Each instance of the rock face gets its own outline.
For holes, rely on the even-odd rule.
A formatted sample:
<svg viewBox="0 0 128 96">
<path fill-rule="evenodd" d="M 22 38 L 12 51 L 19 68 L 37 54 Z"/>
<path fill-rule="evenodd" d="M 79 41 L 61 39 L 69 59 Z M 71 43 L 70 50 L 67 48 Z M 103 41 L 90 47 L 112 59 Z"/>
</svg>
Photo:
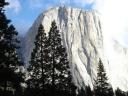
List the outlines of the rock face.
<svg viewBox="0 0 128 96">
<path fill-rule="evenodd" d="M 88 84 L 92 85 L 92 81 L 95 77 L 96 76 L 96 72 L 98 61 L 99 58 L 103 58 L 102 57 L 100 53 L 104 53 L 102 51 L 103 47 L 102 38 L 102 33 L 98 14 L 94 11 L 86 11 L 78 9 L 67 8 L 63 7 L 58 7 L 49 10 L 40 15 L 37 19 L 33 25 L 30 29 L 25 39 L 25 47 L 23 51 L 23 55 L 25 63 L 28 64 L 29 59 L 31 54 L 32 48 L 33 50 L 34 40 L 37 32 L 38 26 L 41 22 L 44 26 L 46 33 L 48 33 L 51 25 L 51 23 L 54 19 L 56 21 L 58 28 L 59 29 L 61 33 L 62 39 L 64 45 L 67 49 L 67 52 L 69 57 L 71 70 L 74 78 L 74 82 L 79 86 L 83 86 Z"/>
<path fill-rule="evenodd" d="M 23 54 L 24 61 L 28 66 L 28 62 L 30 59 L 31 52 L 34 46 L 34 41 L 37 31 L 39 24 L 43 24 L 45 29 L 45 32 L 48 33 L 51 25 L 51 23 L 54 19 L 56 21 L 58 28 L 60 31 L 62 39 L 64 45 L 67 49 L 68 57 L 69 55 L 70 65 L 71 70 L 74 80 L 74 82 L 80 87 L 84 87 L 84 86 L 89 84 L 91 86 L 93 85 L 95 77 L 96 77 L 98 61 L 100 57 L 103 62 L 109 78 L 112 78 L 112 74 L 111 76 L 112 71 L 109 69 L 109 65 L 106 59 L 105 58 L 104 54 L 103 39 L 101 25 L 98 12 L 97 12 L 93 10 L 89 11 L 85 11 L 80 9 L 71 8 L 59 7 L 55 7 L 57 8 L 53 8 L 39 15 L 39 16 L 34 23 L 27 34 L 23 42 L 24 42 Z M 110 79 L 110 82 L 113 82 L 111 81 L 115 79 Z"/>
</svg>

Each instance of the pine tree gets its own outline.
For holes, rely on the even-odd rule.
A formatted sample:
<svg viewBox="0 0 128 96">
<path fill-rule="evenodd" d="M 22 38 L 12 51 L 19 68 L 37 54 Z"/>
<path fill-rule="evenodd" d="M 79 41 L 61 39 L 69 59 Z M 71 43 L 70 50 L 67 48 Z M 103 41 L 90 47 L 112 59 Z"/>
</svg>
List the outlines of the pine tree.
<svg viewBox="0 0 128 96">
<path fill-rule="evenodd" d="M 98 68 L 97 79 L 95 81 L 94 88 L 95 96 L 113 96 L 114 95 L 113 90 L 111 86 L 108 82 L 108 78 L 107 78 L 105 70 L 103 64 L 101 60 L 99 60 Z"/>
<path fill-rule="evenodd" d="M 78 96 L 86 96 L 86 92 L 84 88 L 82 87 L 83 88 L 79 89 L 78 94 Z"/>
<path fill-rule="evenodd" d="M 48 62 L 50 66 L 49 66 L 51 82 L 48 82 L 51 84 L 52 96 L 75 96 L 76 85 L 75 87 L 74 83 L 73 85 L 72 78 L 69 66 L 69 62 L 67 56 L 66 50 L 62 44 L 61 37 L 58 29 L 57 28 L 55 21 L 53 21 L 51 25 L 50 32 L 49 31 L 48 46 L 48 51 L 49 49 L 48 56 L 49 56 L 48 61 L 50 62 Z"/>
<path fill-rule="evenodd" d="M 44 93 L 46 90 L 46 86 L 47 88 L 46 84 L 48 83 L 48 73 L 47 71 L 48 65 L 46 61 L 47 57 L 47 45 L 46 43 L 47 39 L 46 35 L 44 31 L 44 28 L 41 23 L 40 26 L 39 26 L 37 35 L 35 39 L 36 39 L 35 42 L 35 48 L 34 48 L 32 53 L 31 56 L 30 66 L 29 66 L 28 70 L 30 74 L 30 79 L 27 80 L 27 81 L 29 88 L 29 89 L 33 89 L 37 91 L 38 91 L 39 94 L 40 92 L 39 93 L 40 89 L 43 93 L 41 94 L 46 94 Z"/>
<path fill-rule="evenodd" d="M 127 93 L 121 90 L 122 89 L 117 88 L 115 91 L 115 95 L 118 96 L 128 96 L 125 94 Z"/>
<path fill-rule="evenodd" d="M 90 87 L 91 86 L 87 86 L 84 88 L 82 87 L 78 92 L 78 96 L 93 96 L 93 92 Z"/>
<path fill-rule="evenodd" d="M 4 6 L 8 5 L 9 3 L 4 0 L 0 0 L 0 88 L 2 88 L 2 91 L 3 95 L 1 96 L 5 96 L 8 90 L 6 89 L 9 88 L 10 88 L 14 90 L 17 90 L 18 86 L 19 87 L 22 80 L 22 76 L 19 76 L 18 74 L 19 70 L 18 72 L 17 70 L 22 64 L 19 58 L 18 57 L 16 50 L 19 46 L 19 42 L 16 36 L 18 35 L 18 32 L 17 32 L 12 24 L 10 24 L 10 20 L 7 19 L 5 13 Z"/>
<path fill-rule="evenodd" d="M 86 96 L 93 96 L 93 92 L 90 87 L 91 86 L 86 86 Z"/>
</svg>

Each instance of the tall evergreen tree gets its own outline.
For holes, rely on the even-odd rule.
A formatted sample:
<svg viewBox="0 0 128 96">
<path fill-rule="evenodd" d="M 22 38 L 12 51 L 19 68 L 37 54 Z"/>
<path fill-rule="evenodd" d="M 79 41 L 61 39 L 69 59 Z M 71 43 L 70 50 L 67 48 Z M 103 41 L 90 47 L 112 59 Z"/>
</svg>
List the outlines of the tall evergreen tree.
<svg viewBox="0 0 128 96">
<path fill-rule="evenodd" d="M 18 47 L 19 42 L 16 36 L 18 35 L 18 32 L 17 32 L 12 24 L 10 24 L 10 20 L 7 19 L 5 14 L 4 7 L 10 3 L 6 2 L 4 1 L 6 0 L 0 0 L 0 88 L 2 88 L 2 90 L 3 96 L 5 96 L 7 92 L 7 88 L 14 89 L 15 92 L 20 85 L 20 83 L 22 80 L 21 76 L 18 75 L 18 71 L 17 70 L 22 64 L 19 58 L 18 57 L 16 50 Z"/>
<path fill-rule="evenodd" d="M 49 50 L 48 54 L 49 58 L 48 57 L 48 62 L 50 66 L 49 66 L 51 82 L 48 82 L 51 84 L 52 96 L 75 96 L 75 92 L 76 88 L 72 81 L 72 77 L 70 72 L 69 63 L 66 50 L 64 46 L 62 44 L 61 37 L 58 29 L 57 28 L 55 21 L 53 21 L 51 25 L 50 32 L 49 31 L 48 46 L 48 50 Z M 62 95 L 63 94 L 65 95 Z"/>
<path fill-rule="evenodd" d="M 93 96 L 93 92 L 90 87 L 91 86 L 86 86 L 86 96 Z"/>
<path fill-rule="evenodd" d="M 99 60 L 98 68 L 97 79 L 95 81 L 94 88 L 95 96 L 113 96 L 114 95 L 113 90 L 111 86 L 108 82 L 108 78 L 107 78 L 105 70 L 103 64 L 101 60 Z"/>
<path fill-rule="evenodd" d="M 84 88 L 82 86 L 82 88 L 78 90 L 78 96 L 86 96 L 86 92 Z"/>
<path fill-rule="evenodd" d="M 29 89 L 33 89 L 37 91 L 39 92 L 37 93 L 41 93 L 38 91 L 40 91 L 44 92 L 41 94 L 46 94 L 44 93 L 46 90 L 46 86 L 47 88 L 46 84 L 48 83 L 48 73 L 47 68 L 48 70 L 48 65 L 46 61 L 47 57 L 47 45 L 46 43 L 47 39 L 46 35 L 44 31 L 44 28 L 41 23 L 40 26 L 39 26 L 37 35 L 35 39 L 36 39 L 35 42 L 35 48 L 34 48 L 32 53 L 31 56 L 30 67 L 29 65 L 28 70 L 30 74 L 30 79 L 27 80 L 28 86 Z"/>
<path fill-rule="evenodd" d="M 78 92 L 78 96 L 93 96 L 93 92 L 90 87 L 91 86 L 86 86 L 85 88 L 81 88 Z"/>
</svg>

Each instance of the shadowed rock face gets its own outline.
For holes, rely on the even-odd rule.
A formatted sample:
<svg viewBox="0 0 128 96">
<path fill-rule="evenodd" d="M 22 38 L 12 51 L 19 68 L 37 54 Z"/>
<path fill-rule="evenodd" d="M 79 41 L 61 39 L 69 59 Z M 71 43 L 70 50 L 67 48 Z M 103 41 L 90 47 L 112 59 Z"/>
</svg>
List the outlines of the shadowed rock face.
<svg viewBox="0 0 128 96">
<path fill-rule="evenodd" d="M 51 25 L 51 23 L 54 19 L 56 21 L 59 31 L 60 29 L 62 40 L 62 42 L 67 49 L 68 57 L 69 55 L 70 65 L 71 70 L 74 80 L 74 82 L 80 87 L 90 84 L 92 86 L 93 81 L 96 75 L 96 71 L 99 58 L 102 58 L 103 56 L 103 40 L 99 17 L 97 12 L 93 11 L 86 11 L 78 9 L 73 8 L 57 7 L 55 8 L 53 8 L 45 12 L 40 15 L 39 16 L 34 23 L 27 34 L 23 42 L 24 42 L 23 55 L 24 61 L 28 66 L 28 62 L 30 59 L 31 52 L 33 48 L 34 42 L 35 37 L 37 32 L 38 26 L 41 22 L 43 24 L 45 29 L 46 33 L 48 33 Z"/>
</svg>

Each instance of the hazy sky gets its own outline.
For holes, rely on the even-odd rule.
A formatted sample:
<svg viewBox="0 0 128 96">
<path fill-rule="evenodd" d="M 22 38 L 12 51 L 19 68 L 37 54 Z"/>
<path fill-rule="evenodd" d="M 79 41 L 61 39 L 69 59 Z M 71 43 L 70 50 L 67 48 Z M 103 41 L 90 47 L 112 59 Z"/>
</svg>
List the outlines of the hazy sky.
<svg viewBox="0 0 128 96">
<path fill-rule="evenodd" d="M 94 9 L 98 10 L 101 14 L 102 19 L 101 17 L 103 28 L 104 34 L 107 40 L 109 38 L 113 39 L 113 38 L 118 40 L 120 42 L 125 46 L 128 46 L 128 38 L 127 40 L 128 34 L 128 10 L 127 12 L 128 6 L 128 0 L 6 0 L 11 3 L 10 4 L 7 8 L 6 11 L 8 18 L 10 18 L 20 34 L 23 34 L 27 32 L 27 31 L 33 23 L 35 19 L 36 19 L 38 15 L 49 8 L 60 5 L 64 5 L 74 7 L 85 9 Z"/>
</svg>

